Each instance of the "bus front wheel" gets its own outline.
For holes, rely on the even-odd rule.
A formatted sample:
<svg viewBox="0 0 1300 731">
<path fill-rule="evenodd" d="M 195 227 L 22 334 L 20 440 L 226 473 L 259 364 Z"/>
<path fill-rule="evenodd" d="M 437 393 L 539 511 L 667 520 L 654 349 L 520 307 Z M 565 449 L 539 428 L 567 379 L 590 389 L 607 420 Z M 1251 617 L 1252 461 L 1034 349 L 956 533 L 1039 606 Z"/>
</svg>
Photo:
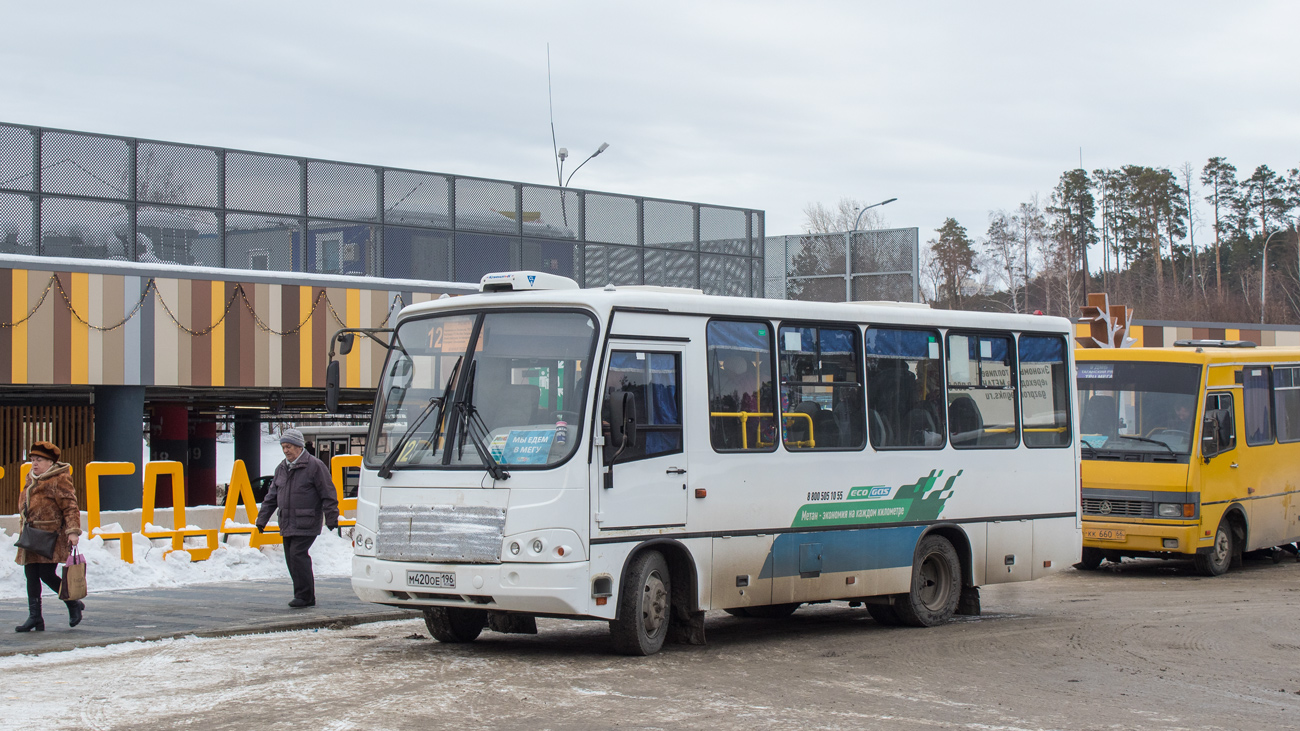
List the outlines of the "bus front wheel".
<svg viewBox="0 0 1300 731">
<path fill-rule="evenodd" d="M 1226 520 L 1219 523 L 1210 552 L 1204 553 L 1197 553 L 1194 558 L 1195 566 L 1200 573 L 1207 576 L 1218 576 L 1227 572 L 1231 565 L 1234 551 L 1232 529 Z"/>
<path fill-rule="evenodd" d="M 932 534 L 923 538 L 917 546 L 913 563 L 911 589 L 907 594 L 897 596 L 893 607 L 904 624 L 921 627 L 935 626 L 947 622 L 954 614 L 961 595 L 961 572 L 957 552 L 946 538 Z"/>
<path fill-rule="evenodd" d="M 617 618 L 610 621 L 610 632 L 614 649 L 621 654 L 646 656 L 654 654 L 662 648 L 667 635 L 671 611 L 671 586 L 668 565 L 662 554 L 657 551 L 645 551 L 634 559 L 621 588 Z"/>
<path fill-rule="evenodd" d="M 423 610 L 425 623 L 432 637 L 442 643 L 467 643 L 477 639 L 487 622 L 487 611 L 455 607 L 430 607 Z"/>
<path fill-rule="evenodd" d="M 1103 560 L 1104 556 L 1101 550 L 1096 548 L 1084 547 L 1081 554 L 1081 561 L 1076 565 L 1078 569 L 1087 570 L 1094 570 L 1098 568 Z"/>
</svg>

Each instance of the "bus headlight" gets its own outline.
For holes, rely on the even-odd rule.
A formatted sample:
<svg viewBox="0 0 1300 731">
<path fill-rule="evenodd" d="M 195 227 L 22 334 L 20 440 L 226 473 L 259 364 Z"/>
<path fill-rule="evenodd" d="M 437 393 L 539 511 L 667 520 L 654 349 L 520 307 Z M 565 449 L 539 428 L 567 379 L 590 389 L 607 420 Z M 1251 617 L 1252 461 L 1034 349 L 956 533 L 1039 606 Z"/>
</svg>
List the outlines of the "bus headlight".
<svg viewBox="0 0 1300 731">
<path fill-rule="evenodd" d="M 1195 504 L 1191 503 L 1161 503 L 1157 505 L 1157 516 L 1167 518 L 1190 518 L 1195 517 Z"/>
</svg>

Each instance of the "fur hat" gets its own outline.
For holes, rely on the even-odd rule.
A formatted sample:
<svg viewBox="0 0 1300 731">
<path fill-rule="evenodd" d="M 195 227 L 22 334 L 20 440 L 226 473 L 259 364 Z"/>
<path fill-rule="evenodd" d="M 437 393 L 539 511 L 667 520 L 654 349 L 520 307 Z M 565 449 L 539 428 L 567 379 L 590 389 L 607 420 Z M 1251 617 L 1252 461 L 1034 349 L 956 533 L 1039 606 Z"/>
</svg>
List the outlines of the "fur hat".
<svg viewBox="0 0 1300 731">
<path fill-rule="evenodd" d="M 29 448 L 29 458 L 36 456 L 43 457 L 53 462 L 58 462 L 61 455 L 61 451 L 59 447 L 47 441 L 37 441 Z"/>
<path fill-rule="evenodd" d="M 305 440 L 301 432 L 296 429 L 289 428 L 282 431 L 279 442 L 282 444 L 290 444 L 299 447 L 305 447 Z"/>
</svg>

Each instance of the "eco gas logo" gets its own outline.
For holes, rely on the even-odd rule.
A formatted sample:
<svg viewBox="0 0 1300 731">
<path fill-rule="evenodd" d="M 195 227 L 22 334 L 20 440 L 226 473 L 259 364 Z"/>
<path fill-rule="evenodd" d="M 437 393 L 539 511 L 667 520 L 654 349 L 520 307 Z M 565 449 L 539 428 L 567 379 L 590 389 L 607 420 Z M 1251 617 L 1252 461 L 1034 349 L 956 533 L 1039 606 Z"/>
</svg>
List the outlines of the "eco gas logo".
<svg viewBox="0 0 1300 731">
<path fill-rule="evenodd" d="M 878 485 L 880 486 L 869 486 L 855 487 L 850 490 L 847 499 L 852 500 L 865 500 L 884 499 L 889 497 L 893 490 L 891 486 Z"/>
</svg>

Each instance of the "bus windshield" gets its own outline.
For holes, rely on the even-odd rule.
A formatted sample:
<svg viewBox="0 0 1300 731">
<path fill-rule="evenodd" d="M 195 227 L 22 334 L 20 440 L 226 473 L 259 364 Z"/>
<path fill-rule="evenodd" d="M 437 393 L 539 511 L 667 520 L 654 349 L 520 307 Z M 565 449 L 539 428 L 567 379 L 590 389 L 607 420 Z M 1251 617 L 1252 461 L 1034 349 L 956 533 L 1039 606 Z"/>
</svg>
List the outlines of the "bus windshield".
<svg viewBox="0 0 1300 731">
<path fill-rule="evenodd" d="M 1187 455 L 1191 452 L 1202 367 L 1193 364 L 1129 361 L 1104 362 L 1080 361 L 1077 365 L 1077 380 L 1080 409 L 1080 427 L 1084 458 L 1095 456 L 1098 450 Z"/>
<path fill-rule="evenodd" d="M 453 423 L 471 407 L 486 429 L 486 450 L 497 464 L 515 467 L 545 467 L 562 461 L 572 452 L 577 441 L 596 329 L 594 320 L 585 313 L 548 311 L 461 313 L 408 320 L 398 326 L 379 388 L 372 434 L 367 444 L 366 465 L 379 468 L 400 442 L 400 449 L 389 465 L 393 468 L 480 467 L 485 466 L 464 423 Z"/>
</svg>

